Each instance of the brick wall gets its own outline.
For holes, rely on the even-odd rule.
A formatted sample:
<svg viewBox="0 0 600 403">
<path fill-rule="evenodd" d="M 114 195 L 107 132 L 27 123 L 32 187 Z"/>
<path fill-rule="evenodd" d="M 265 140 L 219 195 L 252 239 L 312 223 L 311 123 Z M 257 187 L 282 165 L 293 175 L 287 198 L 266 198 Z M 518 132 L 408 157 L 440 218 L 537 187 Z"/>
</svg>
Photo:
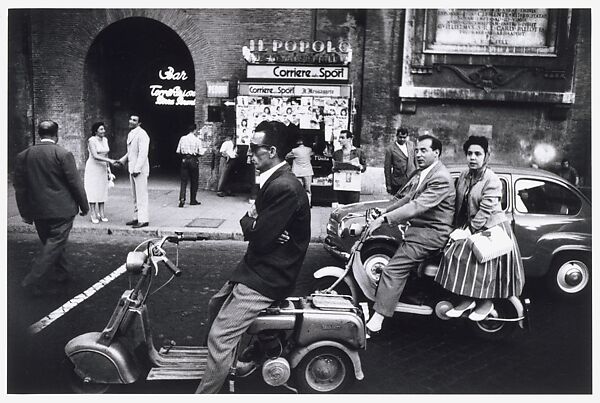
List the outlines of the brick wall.
<svg viewBox="0 0 600 403">
<path fill-rule="evenodd" d="M 179 36 L 188 48 L 194 63 L 196 96 L 195 119 L 201 126 L 205 121 L 208 105 L 220 103 L 219 99 L 206 99 L 206 80 L 228 80 L 232 99 L 236 94 L 237 80 L 245 80 L 245 65 L 240 48 L 251 39 L 348 39 L 354 48 L 351 75 L 357 109 L 354 128 L 366 153 L 369 167 L 383 166 L 383 149 L 391 142 L 396 126 L 407 125 L 415 137 L 420 129 L 428 128 L 445 141 L 444 159 L 461 162 L 460 146 L 471 124 L 493 125 L 494 160 L 526 165 L 534 144 L 546 142 L 556 147 L 558 156 L 569 156 L 578 170 L 588 178 L 591 174 L 591 88 L 591 19 L 589 10 L 573 10 L 573 34 L 577 34 L 575 74 L 576 102 L 565 121 L 550 120 L 548 108 L 542 105 L 501 103 L 418 101 L 415 115 L 400 114 L 397 92 L 400 84 L 405 11 L 401 9 L 326 10 L 290 9 L 273 10 L 267 9 L 59 9 L 35 10 L 30 12 L 12 11 L 9 16 L 9 164 L 15 153 L 31 142 L 32 127 L 42 119 L 51 118 L 60 124 L 61 143 L 74 153 L 79 166 L 83 167 L 87 154 L 85 141 L 90 123 L 85 116 L 101 116 L 110 108 L 95 101 L 92 93 L 84 94 L 86 77 L 94 83 L 93 77 L 86 76 L 86 57 L 94 40 L 113 23 L 131 17 L 148 18 L 159 22 Z M 202 157 L 201 184 L 206 188 L 214 188 L 215 180 L 212 155 Z M 216 148 L 224 134 L 231 132 L 232 128 L 214 124 Z"/>
</svg>

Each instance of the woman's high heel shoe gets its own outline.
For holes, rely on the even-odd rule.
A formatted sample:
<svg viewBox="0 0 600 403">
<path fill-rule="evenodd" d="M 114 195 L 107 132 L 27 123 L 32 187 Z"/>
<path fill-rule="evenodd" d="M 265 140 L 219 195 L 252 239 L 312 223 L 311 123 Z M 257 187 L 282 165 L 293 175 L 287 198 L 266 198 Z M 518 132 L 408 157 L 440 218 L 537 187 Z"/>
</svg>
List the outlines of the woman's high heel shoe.
<svg viewBox="0 0 600 403">
<path fill-rule="evenodd" d="M 108 222 L 109 221 L 108 218 L 107 218 L 103 216 L 101 216 L 100 219 L 100 221 L 104 222 Z"/>
<path fill-rule="evenodd" d="M 91 222 L 94 224 L 98 224 L 100 221 L 94 216 L 91 217 Z"/>
<path fill-rule="evenodd" d="M 449 310 L 445 313 L 446 316 L 452 318 L 457 318 L 461 316 L 465 312 L 474 308 L 475 308 L 476 304 L 475 301 L 471 301 L 471 302 L 467 304 L 465 303 L 457 305 L 456 307 Z"/>
</svg>

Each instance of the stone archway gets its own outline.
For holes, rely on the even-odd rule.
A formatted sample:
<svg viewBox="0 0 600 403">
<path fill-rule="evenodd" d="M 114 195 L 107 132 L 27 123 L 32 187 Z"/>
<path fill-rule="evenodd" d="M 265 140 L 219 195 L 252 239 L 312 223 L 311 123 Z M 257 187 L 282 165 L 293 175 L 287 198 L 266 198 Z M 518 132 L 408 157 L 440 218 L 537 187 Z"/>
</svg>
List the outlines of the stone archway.
<svg viewBox="0 0 600 403">
<path fill-rule="evenodd" d="M 148 18 L 132 17 L 115 22 L 106 28 L 96 37 L 87 54 L 84 71 L 84 125 L 88 132 L 94 121 L 103 121 L 107 126 L 112 157 L 121 157 L 126 151 L 127 123 L 129 114 L 136 113 L 141 116 L 142 125 L 151 137 L 150 155 L 151 173 L 173 174 L 180 164 L 175 152 L 179 137 L 185 133 L 188 126 L 194 122 L 194 109 L 195 73 L 193 60 L 189 50 L 177 33 L 163 23 Z M 87 132 L 86 139 L 91 134 Z"/>
</svg>

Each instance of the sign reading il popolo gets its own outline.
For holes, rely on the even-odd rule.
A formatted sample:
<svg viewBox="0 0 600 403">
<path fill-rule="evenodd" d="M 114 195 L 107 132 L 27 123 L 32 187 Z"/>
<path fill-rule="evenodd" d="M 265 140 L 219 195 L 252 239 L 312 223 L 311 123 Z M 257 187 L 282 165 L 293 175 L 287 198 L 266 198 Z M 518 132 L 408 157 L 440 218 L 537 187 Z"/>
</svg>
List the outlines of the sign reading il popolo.
<svg viewBox="0 0 600 403">
<path fill-rule="evenodd" d="M 247 64 L 247 79 L 261 79 L 302 80 L 312 80 L 341 82 L 349 80 L 349 71 L 347 66 L 311 66 L 289 65 L 257 65 Z"/>
</svg>

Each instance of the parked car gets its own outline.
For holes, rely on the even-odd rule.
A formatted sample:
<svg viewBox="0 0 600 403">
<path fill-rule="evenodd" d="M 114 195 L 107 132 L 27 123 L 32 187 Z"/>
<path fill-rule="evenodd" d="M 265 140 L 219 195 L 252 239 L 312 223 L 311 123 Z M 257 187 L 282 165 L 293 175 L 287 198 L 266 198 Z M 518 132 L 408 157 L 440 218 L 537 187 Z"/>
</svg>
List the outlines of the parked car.
<svg viewBox="0 0 600 403">
<path fill-rule="evenodd" d="M 544 278 L 550 288 L 555 294 L 566 297 L 580 295 L 591 287 L 591 230 L 592 212 L 590 200 L 578 189 L 557 175 L 541 169 L 515 167 L 503 165 L 490 166 L 501 179 L 503 190 L 501 205 L 511 223 L 522 254 L 526 276 L 530 278 Z M 332 210 L 327 226 L 327 234 L 324 245 L 325 249 L 340 259 L 347 259 L 351 248 L 357 239 L 356 229 L 364 227 L 366 210 L 375 207 L 385 207 L 391 203 L 391 199 L 351 204 Z M 366 248 L 371 252 L 373 263 L 381 265 L 382 259 L 389 259 L 396 250 L 401 235 L 397 226 L 384 225 L 375 232 Z M 448 168 L 455 180 L 466 166 L 450 164 Z"/>
</svg>

